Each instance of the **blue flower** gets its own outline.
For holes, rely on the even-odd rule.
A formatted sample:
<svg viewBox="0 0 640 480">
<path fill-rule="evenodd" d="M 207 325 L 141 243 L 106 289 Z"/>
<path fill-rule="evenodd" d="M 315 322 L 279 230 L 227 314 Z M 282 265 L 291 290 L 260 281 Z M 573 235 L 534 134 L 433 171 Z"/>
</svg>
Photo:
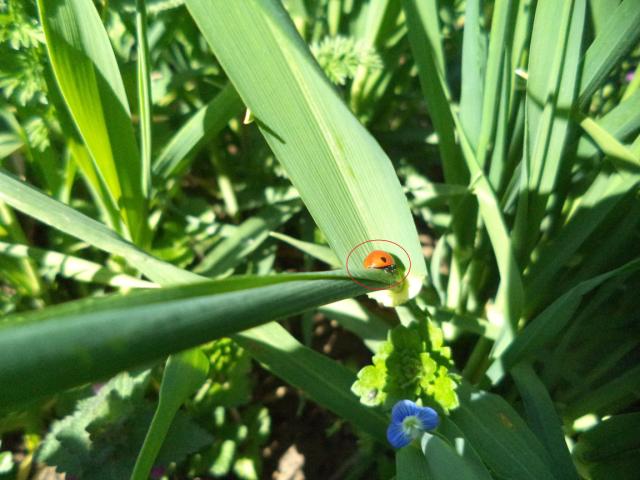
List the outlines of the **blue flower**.
<svg viewBox="0 0 640 480">
<path fill-rule="evenodd" d="M 406 446 L 414 439 L 419 437 L 426 431 L 435 429 L 439 423 L 439 417 L 437 412 L 433 408 L 417 406 L 414 402 L 407 400 L 401 400 L 394 405 L 391 415 L 391 422 L 387 430 L 387 438 L 390 444 L 395 448 L 400 448 Z"/>
</svg>

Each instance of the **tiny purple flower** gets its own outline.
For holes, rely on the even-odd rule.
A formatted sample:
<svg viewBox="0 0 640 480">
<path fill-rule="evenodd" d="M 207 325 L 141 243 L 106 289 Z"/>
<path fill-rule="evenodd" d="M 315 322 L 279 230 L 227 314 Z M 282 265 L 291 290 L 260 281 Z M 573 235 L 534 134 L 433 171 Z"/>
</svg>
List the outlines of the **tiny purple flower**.
<svg viewBox="0 0 640 480">
<path fill-rule="evenodd" d="M 629 71 L 626 75 L 625 77 L 626 81 L 630 83 L 633 79 L 636 73 L 636 71 Z"/>
<path fill-rule="evenodd" d="M 154 466 L 151 471 L 150 474 L 150 478 L 156 480 L 156 479 L 160 479 L 164 474 L 165 473 L 165 469 L 163 467 L 159 466 Z"/>
<path fill-rule="evenodd" d="M 439 417 L 437 412 L 433 409 L 429 407 L 422 407 L 409 400 L 401 400 L 394 405 L 391 415 L 391 422 L 387 430 L 387 438 L 390 444 L 395 448 L 401 448 L 409 444 L 413 439 L 417 438 L 426 431 L 435 429 L 439 423 Z"/>
</svg>

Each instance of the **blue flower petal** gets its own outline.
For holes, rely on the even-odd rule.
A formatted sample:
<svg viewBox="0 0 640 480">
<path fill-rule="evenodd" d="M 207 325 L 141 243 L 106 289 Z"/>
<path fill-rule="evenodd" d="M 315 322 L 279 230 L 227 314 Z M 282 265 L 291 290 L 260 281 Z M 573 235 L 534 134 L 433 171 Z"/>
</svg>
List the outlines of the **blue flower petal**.
<svg viewBox="0 0 640 480">
<path fill-rule="evenodd" d="M 419 407 L 413 402 L 408 400 L 401 400 L 396 403 L 393 408 L 391 413 L 391 417 L 392 423 L 397 424 L 401 424 L 404 419 L 408 416 L 414 416 L 418 414 Z"/>
<path fill-rule="evenodd" d="M 438 414 L 435 410 L 429 407 L 417 407 L 418 411 L 414 414 L 420 421 L 424 430 L 433 430 L 439 425 L 440 421 Z"/>
<path fill-rule="evenodd" d="M 389 442 L 394 448 L 398 449 L 403 447 L 409 444 L 412 440 L 410 436 L 405 433 L 400 423 L 392 422 L 389 426 L 387 430 L 387 438 Z"/>
</svg>

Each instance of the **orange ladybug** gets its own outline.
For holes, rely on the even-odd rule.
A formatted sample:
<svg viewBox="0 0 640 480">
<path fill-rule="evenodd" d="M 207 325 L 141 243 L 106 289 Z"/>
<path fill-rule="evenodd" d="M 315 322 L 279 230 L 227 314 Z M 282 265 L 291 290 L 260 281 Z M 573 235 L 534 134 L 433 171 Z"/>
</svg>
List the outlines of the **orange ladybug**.
<svg viewBox="0 0 640 480">
<path fill-rule="evenodd" d="M 391 254 L 385 251 L 381 250 L 375 250 L 368 254 L 363 263 L 364 267 L 368 269 L 379 269 L 384 270 L 389 273 L 395 272 L 396 268 L 395 260 Z"/>
</svg>

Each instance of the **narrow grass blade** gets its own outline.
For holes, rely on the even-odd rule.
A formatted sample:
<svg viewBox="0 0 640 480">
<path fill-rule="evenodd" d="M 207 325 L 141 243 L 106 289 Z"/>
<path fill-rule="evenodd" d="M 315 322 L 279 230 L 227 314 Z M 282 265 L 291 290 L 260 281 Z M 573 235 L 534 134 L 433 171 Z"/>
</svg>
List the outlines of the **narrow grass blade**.
<svg viewBox="0 0 640 480">
<path fill-rule="evenodd" d="M 33 262 L 27 258 L 15 260 L 4 259 L 3 263 L 2 270 L 19 290 L 36 298 L 40 297 L 44 291 L 44 286 Z M 11 208 L 0 199 L 0 230 L 3 230 L 2 238 L 16 242 L 23 243 L 27 243 L 27 238 L 15 214 Z"/>
<path fill-rule="evenodd" d="M 469 170 L 465 164 L 457 138 L 455 119 L 450 107 L 450 94 L 446 79 L 442 48 L 442 37 L 438 21 L 439 10 L 435 0 L 420 1 L 416 0 L 403 0 L 403 5 L 413 57 L 418 69 L 420 82 L 430 116 L 438 137 L 438 147 L 441 155 L 443 172 L 447 184 L 469 185 Z M 470 197 L 452 198 L 449 205 L 452 216 L 451 226 L 456 238 L 451 271 L 450 285 L 456 285 L 460 283 L 469 259 L 469 252 L 474 240 L 477 212 L 474 199 Z M 446 302 L 452 306 L 457 306 L 458 298 L 449 297 Z"/>
<path fill-rule="evenodd" d="M 624 0 L 611 15 L 594 41 L 589 47 L 585 55 L 578 102 L 581 107 L 585 106 L 593 93 L 600 88 L 612 69 L 630 49 L 637 45 L 640 35 L 640 30 L 638 26 L 640 22 L 640 4 L 635 0 Z"/>
<path fill-rule="evenodd" d="M 354 37 L 358 39 L 358 43 L 362 49 L 373 49 L 384 42 L 384 25 L 391 19 L 396 19 L 398 15 L 398 6 L 397 2 L 386 0 L 377 0 L 379 1 L 363 5 L 359 19 L 361 27 L 353 30 Z M 371 73 L 366 66 L 359 65 L 352 81 L 350 94 L 351 110 L 357 114 L 361 112 L 365 101 L 369 97 L 371 84 L 375 84 L 384 73 L 380 70 Z"/>
<path fill-rule="evenodd" d="M 467 140 L 459 127 L 461 145 L 463 150 L 464 158 L 472 177 L 470 188 L 478 199 L 479 210 L 489 237 L 495 255 L 500 276 L 500 285 L 496 299 L 499 314 L 502 318 L 498 319 L 503 327 L 503 334 L 497 343 L 494 354 L 499 355 L 500 351 L 508 344 L 515 335 L 515 328 L 521 314 L 524 300 L 524 294 L 521 275 L 512 247 L 512 241 L 509 235 L 501 208 L 494 191 L 478 162 Z M 456 120 L 457 126 L 460 122 Z"/>
<path fill-rule="evenodd" d="M 579 199 L 574 206 L 568 220 L 558 234 L 548 242 L 541 245 L 529 267 L 525 281 L 527 296 L 526 312 L 534 311 L 537 306 L 543 304 L 554 285 L 549 280 L 566 266 L 567 262 L 594 231 L 607 217 L 610 212 L 624 199 L 628 197 L 640 181 L 637 176 L 603 171 L 594 181 L 588 189 Z"/>
<path fill-rule="evenodd" d="M 189 0 L 187 5 L 195 21 L 242 98 L 251 110 L 262 133 L 278 159 L 283 165 L 309 211 L 343 264 L 352 250 L 361 243 L 373 239 L 391 240 L 402 246 L 411 258 L 412 268 L 408 278 L 408 287 L 399 296 L 386 298 L 390 303 L 402 301 L 416 294 L 426 274 L 426 269 L 411 214 L 391 162 L 373 138 L 349 111 L 326 78 L 293 27 L 291 20 L 278 2 L 272 0 L 240 2 Z M 365 277 L 373 275 L 361 266 L 365 256 L 376 247 L 368 243 L 352 253 L 349 267 L 352 272 Z M 408 259 L 400 247 L 390 244 L 386 249 L 408 264 Z"/>
<path fill-rule="evenodd" d="M 200 264 L 195 268 L 195 272 L 210 277 L 232 274 L 233 269 L 251 253 L 257 249 L 269 236 L 271 230 L 278 228 L 302 208 L 299 201 L 295 201 L 268 206 L 264 209 L 242 223 L 233 234 L 225 239 L 203 258 Z"/>
<path fill-rule="evenodd" d="M 22 212 L 110 253 L 123 256 L 129 263 L 154 281 L 161 284 L 199 281 L 201 277 L 156 259 L 120 237 L 102 224 L 59 202 L 47 196 L 7 173 L 0 170 L 0 199 Z"/>
<path fill-rule="evenodd" d="M 569 126 L 569 116 L 575 97 L 578 78 L 578 70 L 586 9 L 586 0 L 564 2 L 562 12 L 558 16 L 558 3 L 550 0 L 538 2 L 533 29 L 527 87 L 527 117 L 529 146 L 528 183 L 526 191 L 521 191 L 514 231 L 515 248 L 520 259 L 526 259 L 540 236 L 540 225 L 547 209 L 548 199 L 555 187 L 560 167 Z M 549 61 L 550 54 L 554 60 Z"/>
<path fill-rule="evenodd" d="M 455 126 L 449 104 L 450 96 L 445 74 L 440 31 L 438 23 L 438 13 L 437 2 L 433 0 L 420 1 L 414 0 L 403 0 L 403 6 L 407 23 L 409 38 L 428 110 L 438 136 L 438 146 L 441 153 L 444 174 L 448 184 L 455 184 L 468 185 L 469 174 L 464 164 L 461 153 L 456 141 Z"/>
<path fill-rule="evenodd" d="M 75 256 L 64 254 L 59 252 L 31 247 L 27 245 L 6 243 L 0 241 L 0 255 L 8 256 L 19 259 L 30 259 L 38 263 L 45 272 L 50 275 L 57 275 L 77 281 L 103 284 L 123 288 L 155 288 L 156 284 L 139 279 L 126 274 L 115 272 L 98 264 Z"/>
<path fill-rule="evenodd" d="M 638 169 L 640 166 L 640 157 L 618 141 L 613 135 L 603 128 L 595 121 L 590 118 L 586 117 L 580 122 L 580 126 L 584 129 L 603 152 L 613 161 L 619 163 L 621 168 L 633 168 Z"/>
<path fill-rule="evenodd" d="M 482 115 L 481 128 L 477 145 L 473 149 L 476 154 L 476 160 L 480 168 L 484 168 L 488 154 L 488 149 L 495 136 L 495 127 L 499 105 L 496 99 L 500 98 L 501 82 L 503 71 L 502 65 L 505 60 L 505 45 L 508 45 L 513 34 L 514 23 L 511 18 L 513 14 L 513 0 L 499 0 L 495 2 L 488 48 L 488 57 L 486 61 L 486 74 L 484 82 L 482 105 Z"/>
<path fill-rule="evenodd" d="M 640 258 L 616 269 L 586 281 L 582 282 L 560 297 L 532 320 L 524 330 L 505 352 L 501 359 L 494 364 L 488 373 L 495 382 L 504 373 L 504 369 L 508 370 L 521 361 L 528 359 L 559 334 L 569 321 L 582 300 L 582 297 L 603 283 L 620 275 L 625 275 L 637 271 L 640 267 Z"/>
<path fill-rule="evenodd" d="M 571 479 L 578 480 L 579 476 L 573 464 L 570 453 L 565 442 L 560 418 L 555 409 L 549 393 L 530 365 L 521 363 L 512 368 L 510 372 L 522 397 L 529 425 L 540 441 L 542 445 L 546 448 L 553 463 L 554 470 L 559 478 L 570 480 Z"/>
<path fill-rule="evenodd" d="M 327 305 L 317 309 L 331 320 L 335 319 L 345 329 L 352 332 L 362 339 L 367 347 L 373 352 L 377 352 L 379 346 L 386 340 L 390 326 L 386 321 L 365 309 L 361 304 L 352 299 L 349 299 Z"/>
<path fill-rule="evenodd" d="M 143 444 L 138 456 L 130 480 L 144 480 L 148 479 L 155 460 L 162 446 L 163 441 L 179 408 L 206 380 L 209 369 L 209 359 L 197 348 L 170 357 L 166 364 L 159 394 L 159 402 Z"/>
<path fill-rule="evenodd" d="M 126 229 L 120 216 L 119 211 L 102 178 L 99 174 L 89 152 L 85 146 L 74 138 L 69 138 L 67 145 L 70 157 L 81 173 L 91 196 L 98 210 L 101 214 L 102 220 L 113 230 L 122 235 Z"/>
<path fill-rule="evenodd" d="M 568 406 L 564 413 L 566 418 L 574 420 L 588 413 L 595 413 L 603 416 L 612 413 L 617 413 L 637 401 L 637 393 L 640 388 L 640 366 L 635 366 L 580 398 L 575 402 Z"/>
<path fill-rule="evenodd" d="M 328 247 L 309 242 L 305 242 L 277 232 L 270 232 L 270 236 L 282 241 L 315 258 L 333 267 L 340 268 L 340 262 L 331 249 Z"/>
<path fill-rule="evenodd" d="M 460 109 L 460 120 L 466 135 L 472 145 L 477 149 L 482 121 L 482 104 L 487 56 L 487 39 L 481 24 L 481 17 L 480 0 L 468 0 L 466 4 L 465 17 L 465 25 L 463 37 Z"/>
<path fill-rule="evenodd" d="M 128 103 L 123 83 L 109 39 L 94 5 L 90 0 L 39 0 L 38 5 L 52 67 L 62 94 L 74 120 L 110 193 L 114 204 L 118 206 L 134 242 L 140 242 L 146 231 L 146 197 L 143 189 L 142 168 L 131 121 Z"/>
<path fill-rule="evenodd" d="M 633 95 L 631 95 L 620 103 L 604 116 L 594 120 L 600 128 L 607 132 L 613 137 L 619 141 L 624 142 L 633 134 L 640 130 L 640 91 L 636 91 Z M 598 150 L 588 136 L 583 136 L 580 141 L 577 153 L 579 157 L 586 158 L 590 157 L 596 154 Z"/>
<path fill-rule="evenodd" d="M 138 113 L 140 125 L 140 157 L 142 164 L 142 191 L 145 196 L 149 196 L 151 189 L 151 162 L 152 140 L 152 106 L 150 72 L 150 60 L 149 47 L 147 37 L 147 12 L 145 0 L 136 0 L 136 14 L 135 18 L 136 26 L 137 74 L 138 98 Z"/>
<path fill-rule="evenodd" d="M 191 160 L 198 150 L 225 127 L 230 120 L 241 111 L 242 103 L 233 86 L 227 85 L 206 105 L 197 111 L 177 132 L 164 147 L 153 164 L 153 174 L 161 179 L 167 179 L 176 176 L 187 169 Z"/>
</svg>

